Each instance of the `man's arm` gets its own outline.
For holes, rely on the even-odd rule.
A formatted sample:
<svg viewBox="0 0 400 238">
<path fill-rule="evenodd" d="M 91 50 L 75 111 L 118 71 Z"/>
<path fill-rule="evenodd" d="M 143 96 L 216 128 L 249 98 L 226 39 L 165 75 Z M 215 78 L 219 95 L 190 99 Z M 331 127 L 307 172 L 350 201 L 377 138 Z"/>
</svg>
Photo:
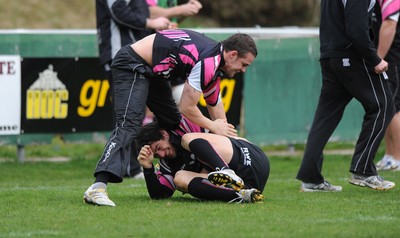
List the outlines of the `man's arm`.
<svg viewBox="0 0 400 238">
<path fill-rule="evenodd" d="M 370 37 L 369 12 L 370 5 L 369 1 L 347 1 L 344 9 L 344 13 L 346 32 L 352 43 L 352 47 L 356 50 L 358 54 L 368 62 L 371 66 L 376 66 L 382 63 L 382 59 L 377 55 L 376 49 Z"/>
<path fill-rule="evenodd" d="M 165 17 L 169 19 L 176 17 L 187 17 L 192 16 L 198 14 L 199 10 L 203 7 L 199 1 L 195 0 L 191 0 L 187 2 L 187 3 L 172 7 L 166 8 L 165 8 L 158 6 L 149 6 L 150 10 L 150 17 L 152 18 L 161 17 Z"/>
<path fill-rule="evenodd" d="M 147 28 L 158 30 L 168 29 L 171 23 L 167 18 L 163 17 L 156 18 L 152 19 L 150 16 L 149 8 L 144 1 L 142 5 L 140 1 L 134 1 L 135 6 L 129 6 L 125 0 L 116 0 L 110 5 L 108 5 L 112 18 L 119 24 L 132 29 L 139 30 L 143 30 Z"/>
<path fill-rule="evenodd" d="M 202 93 L 196 90 L 187 83 L 189 82 L 185 82 L 185 83 L 181 98 L 179 105 L 180 112 L 190 121 L 199 126 L 207 129 L 211 131 L 213 131 L 213 122 L 202 114 L 197 105 L 198 102 Z"/>
<path fill-rule="evenodd" d="M 140 164 L 143 168 L 144 175 L 145 177 L 146 185 L 149 195 L 153 199 L 161 199 L 168 198 L 172 196 L 175 190 L 175 186 L 173 183 L 173 179 L 172 175 L 163 175 L 160 173 L 156 174 L 154 168 L 153 162 L 154 158 L 154 155 L 149 146 L 147 144 L 141 148 L 137 158 Z"/>
<path fill-rule="evenodd" d="M 221 101 L 215 106 L 213 106 L 207 105 L 207 109 L 212 120 L 221 119 L 227 120 L 226 115 L 222 101 Z"/>
<path fill-rule="evenodd" d="M 227 136 L 237 136 L 236 131 L 233 125 L 227 123 L 225 114 L 222 103 L 218 104 L 210 113 L 213 117 L 217 116 L 221 117 L 213 121 L 203 115 L 197 105 L 199 100 L 202 93 L 196 90 L 190 86 L 188 82 L 185 83 L 179 106 L 181 113 L 189 120 L 195 124 L 208 130 L 216 134 Z"/>
<path fill-rule="evenodd" d="M 396 28 L 398 23 L 398 19 L 399 13 L 397 13 L 397 21 L 390 19 L 390 18 L 383 21 L 379 32 L 379 42 L 377 51 L 380 58 L 385 58 L 393 42 L 396 32 Z"/>
</svg>

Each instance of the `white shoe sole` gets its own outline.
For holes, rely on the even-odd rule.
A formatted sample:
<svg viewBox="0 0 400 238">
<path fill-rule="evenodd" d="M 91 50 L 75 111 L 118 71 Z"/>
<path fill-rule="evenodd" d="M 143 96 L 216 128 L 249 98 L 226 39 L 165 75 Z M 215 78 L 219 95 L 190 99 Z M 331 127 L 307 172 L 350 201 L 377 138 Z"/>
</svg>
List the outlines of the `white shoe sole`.
<svg viewBox="0 0 400 238">
<path fill-rule="evenodd" d="M 352 179 L 348 182 L 351 184 L 356 185 L 362 187 L 366 187 L 377 190 L 387 190 L 391 189 L 395 187 L 395 185 L 391 186 L 389 186 L 385 187 L 372 184 L 366 182 L 362 180 L 356 179 Z"/>
</svg>

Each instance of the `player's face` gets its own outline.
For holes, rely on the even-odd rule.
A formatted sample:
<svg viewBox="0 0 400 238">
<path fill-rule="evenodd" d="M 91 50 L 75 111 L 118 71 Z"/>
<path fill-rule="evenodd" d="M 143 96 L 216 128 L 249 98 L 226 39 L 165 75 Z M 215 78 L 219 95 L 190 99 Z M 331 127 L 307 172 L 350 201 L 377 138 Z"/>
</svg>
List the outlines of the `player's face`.
<svg viewBox="0 0 400 238">
<path fill-rule="evenodd" d="M 231 51 L 226 53 L 225 61 L 225 65 L 221 68 L 227 76 L 232 77 L 236 74 L 239 73 L 244 73 L 249 65 L 253 62 L 255 58 L 251 53 L 247 53 L 244 57 L 239 57 L 237 51 Z"/>
<path fill-rule="evenodd" d="M 156 157 L 161 158 L 159 159 L 170 158 L 175 158 L 176 156 L 176 151 L 175 149 L 169 141 L 164 138 L 164 139 L 154 142 L 150 145 L 151 150 L 152 150 Z"/>
</svg>

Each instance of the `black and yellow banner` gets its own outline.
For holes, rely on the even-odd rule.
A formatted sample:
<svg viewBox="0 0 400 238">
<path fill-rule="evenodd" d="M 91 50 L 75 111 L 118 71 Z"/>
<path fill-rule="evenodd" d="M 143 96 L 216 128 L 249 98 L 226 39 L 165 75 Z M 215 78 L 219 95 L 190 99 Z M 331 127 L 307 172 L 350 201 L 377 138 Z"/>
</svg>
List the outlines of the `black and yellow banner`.
<svg viewBox="0 0 400 238">
<path fill-rule="evenodd" d="M 24 58 L 21 64 L 21 133 L 57 133 L 80 132 L 108 131 L 113 128 L 110 92 L 110 85 L 102 68 L 99 63 L 98 58 Z M 221 85 L 222 98 L 227 114 L 228 120 L 231 124 L 238 125 L 240 121 L 240 112 L 242 96 L 243 80 L 242 74 L 233 79 L 226 78 L 222 80 Z M 199 106 L 204 113 L 207 114 L 204 101 L 200 101 Z"/>
</svg>

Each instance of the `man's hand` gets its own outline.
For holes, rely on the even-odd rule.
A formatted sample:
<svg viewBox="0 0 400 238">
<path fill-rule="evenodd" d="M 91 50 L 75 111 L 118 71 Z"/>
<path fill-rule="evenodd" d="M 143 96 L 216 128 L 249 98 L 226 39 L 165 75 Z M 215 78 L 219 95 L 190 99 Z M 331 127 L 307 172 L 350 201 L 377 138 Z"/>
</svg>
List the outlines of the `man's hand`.
<svg viewBox="0 0 400 238">
<path fill-rule="evenodd" d="M 180 5 L 181 9 L 181 15 L 186 17 L 191 16 L 198 14 L 199 10 L 202 8 L 202 4 L 199 1 L 195 0 L 190 0 L 188 3 Z"/>
<path fill-rule="evenodd" d="M 226 119 L 217 119 L 213 121 L 213 125 L 210 131 L 216 134 L 231 137 L 237 137 L 237 131 L 233 125 L 228 123 Z"/>
<path fill-rule="evenodd" d="M 148 18 L 146 23 L 146 27 L 149 28 L 153 29 L 157 31 L 165 30 L 170 28 L 171 24 L 170 20 L 164 17 L 159 17 L 152 19 Z"/>
<path fill-rule="evenodd" d="M 144 168 L 148 168 L 146 169 L 152 168 L 152 163 L 154 159 L 154 154 L 150 148 L 150 146 L 148 145 L 144 145 L 141 149 L 139 153 L 137 158 L 139 162 L 139 164 Z"/>
<path fill-rule="evenodd" d="M 388 70 L 388 63 L 386 61 L 382 59 L 380 63 L 374 67 L 375 73 L 380 74 Z"/>
</svg>

